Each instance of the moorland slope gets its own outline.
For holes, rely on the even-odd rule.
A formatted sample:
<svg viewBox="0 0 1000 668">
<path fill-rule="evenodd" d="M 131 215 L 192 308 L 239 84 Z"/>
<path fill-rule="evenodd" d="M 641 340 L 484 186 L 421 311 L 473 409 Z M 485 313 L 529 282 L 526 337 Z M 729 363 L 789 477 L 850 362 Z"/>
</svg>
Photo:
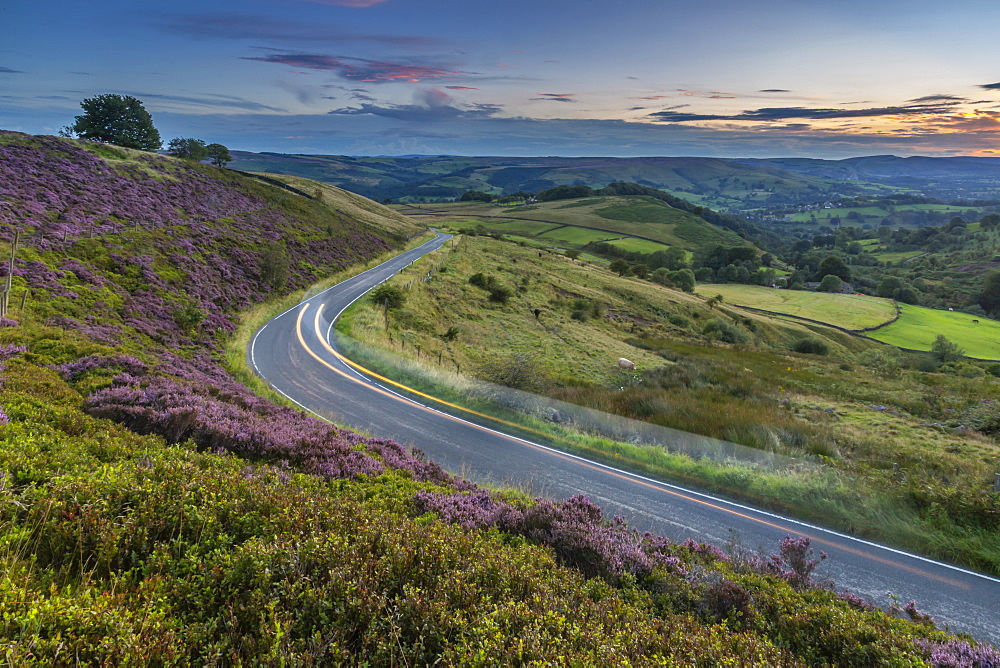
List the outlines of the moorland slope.
<svg viewBox="0 0 1000 668">
<path fill-rule="evenodd" d="M 733 556 L 693 543 L 675 546 L 603 520 L 600 510 L 581 497 L 555 503 L 477 489 L 391 442 L 359 436 L 251 394 L 221 366 L 222 345 L 243 309 L 399 247 L 399 221 L 387 213 L 385 227 L 360 222 L 324 195 L 321 202 L 214 168 L 99 144 L 0 132 L 0 244 L 6 254 L 16 228 L 23 234 L 15 253 L 12 308 L 0 323 L 0 505 L 2 643 L 4 660 L 13 665 L 223 665 L 372 663 L 385 665 L 570 663 L 575 665 L 704 664 L 779 665 L 894 663 L 948 665 L 963 660 L 999 661 L 996 651 L 940 632 L 911 605 L 891 615 L 813 582 L 810 546 L 787 540 L 773 557 Z"/>
</svg>

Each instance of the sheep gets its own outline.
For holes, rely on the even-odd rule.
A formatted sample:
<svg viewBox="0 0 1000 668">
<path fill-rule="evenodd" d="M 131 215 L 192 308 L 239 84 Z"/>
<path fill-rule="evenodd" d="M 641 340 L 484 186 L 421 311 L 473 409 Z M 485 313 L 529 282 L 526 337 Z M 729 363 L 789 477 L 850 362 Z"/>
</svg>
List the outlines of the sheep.
<svg viewBox="0 0 1000 668">
<path fill-rule="evenodd" d="M 636 371 L 636 363 L 629 360 L 625 358 L 618 358 L 617 363 L 618 367 L 622 370 Z"/>
</svg>

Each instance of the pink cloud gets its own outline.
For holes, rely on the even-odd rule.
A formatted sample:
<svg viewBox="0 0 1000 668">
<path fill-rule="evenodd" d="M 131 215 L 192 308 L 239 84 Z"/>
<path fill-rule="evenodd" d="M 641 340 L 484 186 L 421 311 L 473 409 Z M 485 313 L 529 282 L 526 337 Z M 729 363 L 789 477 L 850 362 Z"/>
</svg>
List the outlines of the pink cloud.
<svg viewBox="0 0 1000 668">
<path fill-rule="evenodd" d="M 345 79 L 367 82 L 406 82 L 415 83 L 419 81 L 453 78 L 462 73 L 434 66 L 415 64 L 397 63 L 345 57 L 310 54 L 272 54 L 265 56 L 243 58 L 249 60 L 280 64 L 303 69 L 335 72 Z"/>
</svg>

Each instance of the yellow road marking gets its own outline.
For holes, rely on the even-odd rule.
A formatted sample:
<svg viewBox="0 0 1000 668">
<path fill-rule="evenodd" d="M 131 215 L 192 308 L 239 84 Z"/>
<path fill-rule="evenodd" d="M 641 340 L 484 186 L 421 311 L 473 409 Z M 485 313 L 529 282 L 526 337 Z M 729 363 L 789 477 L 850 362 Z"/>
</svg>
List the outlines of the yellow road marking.
<svg viewBox="0 0 1000 668">
<path fill-rule="evenodd" d="M 296 323 L 296 333 L 299 343 L 310 356 L 327 368 L 343 377 L 388 397 L 445 418 L 506 439 L 598 472 L 663 493 L 791 534 L 809 538 L 814 542 L 838 549 L 887 565 L 963 589 L 970 589 L 970 585 L 852 547 L 775 523 L 729 508 L 668 489 L 654 483 L 578 458 L 533 443 L 462 419 L 430 408 L 383 389 L 369 385 L 337 368 L 321 357 L 305 342 L 302 332 L 302 322 L 306 312 L 312 304 L 307 302 L 299 312 Z M 325 350 L 341 362 L 365 374 L 406 391 L 452 408 L 506 425 L 540 434 L 548 438 L 556 438 L 545 433 L 466 408 L 437 398 L 409 387 L 372 371 L 348 359 L 332 348 L 321 332 L 320 319 L 326 304 L 320 304 L 314 319 L 314 331 Z"/>
</svg>

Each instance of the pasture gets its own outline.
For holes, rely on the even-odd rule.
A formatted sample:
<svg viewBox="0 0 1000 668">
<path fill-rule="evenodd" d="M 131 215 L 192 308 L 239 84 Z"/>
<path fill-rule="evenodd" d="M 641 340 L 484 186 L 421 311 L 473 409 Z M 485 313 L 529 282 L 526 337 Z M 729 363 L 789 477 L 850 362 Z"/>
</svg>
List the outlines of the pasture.
<svg viewBox="0 0 1000 668">
<path fill-rule="evenodd" d="M 863 295 L 850 295 L 779 289 L 739 284 L 701 284 L 696 287 L 696 293 L 708 297 L 721 293 L 726 303 L 761 309 L 789 315 L 807 318 L 853 330 L 876 326 L 892 319 L 896 314 L 891 300 Z"/>
<path fill-rule="evenodd" d="M 901 318 L 896 322 L 869 333 L 871 337 L 883 342 L 903 348 L 926 351 L 930 349 L 936 337 L 942 334 L 963 349 L 967 356 L 983 359 L 1000 359 L 1000 322 L 965 313 L 939 310 L 916 306 L 901 304 Z"/>
<path fill-rule="evenodd" d="M 708 244 L 735 245 L 745 243 L 739 236 L 727 229 L 713 226 L 700 218 L 654 199 L 641 197 L 591 197 L 582 199 L 532 203 L 526 206 L 501 207 L 479 202 L 465 202 L 403 207 L 400 211 L 422 222 L 455 224 L 452 221 L 473 219 L 487 228 L 503 233 L 565 241 L 571 247 L 578 247 L 591 241 L 630 237 L 635 249 L 650 253 L 663 248 L 657 244 L 680 247 L 691 251 Z M 571 233 L 555 230 L 555 226 L 591 229 L 594 233 Z M 642 239 L 649 243 L 634 244 Z"/>
</svg>

